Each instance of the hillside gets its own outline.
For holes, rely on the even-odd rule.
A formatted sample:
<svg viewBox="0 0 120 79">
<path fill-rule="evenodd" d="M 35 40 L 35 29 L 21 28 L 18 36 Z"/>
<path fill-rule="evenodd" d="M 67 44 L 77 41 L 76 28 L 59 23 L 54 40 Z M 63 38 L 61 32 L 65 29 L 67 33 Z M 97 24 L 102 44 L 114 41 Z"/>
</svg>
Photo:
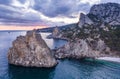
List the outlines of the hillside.
<svg viewBox="0 0 120 79">
<path fill-rule="evenodd" d="M 102 22 L 107 23 L 111 25 L 120 25 L 120 4 L 114 3 L 108 3 L 106 4 L 100 4 L 92 6 L 89 13 L 87 14 L 90 19 L 94 22 Z"/>
<path fill-rule="evenodd" d="M 101 4 L 95 5 L 91 8 L 89 13 L 86 15 L 82 13 L 81 12 L 79 21 L 76 26 L 67 28 L 61 31 L 58 36 L 60 38 L 63 38 L 68 40 L 70 42 L 61 48 L 57 50 L 57 54 L 56 57 L 60 58 L 69 57 L 76 58 L 93 57 L 110 56 L 120 56 L 120 25 L 119 23 L 120 19 L 118 15 L 120 15 L 120 12 L 117 13 L 113 11 L 120 11 L 120 8 L 119 9 L 120 4 L 111 3 L 107 3 L 105 4 Z M 53 36 L 56 37 L 57 37 L 57 36 Z M 106 8 L 108 9 L 105 9 Z M 107 13 L 108 12 L 110 13 Z M 111 13 L 113 14 L 110 14 Z"/>
</svg>

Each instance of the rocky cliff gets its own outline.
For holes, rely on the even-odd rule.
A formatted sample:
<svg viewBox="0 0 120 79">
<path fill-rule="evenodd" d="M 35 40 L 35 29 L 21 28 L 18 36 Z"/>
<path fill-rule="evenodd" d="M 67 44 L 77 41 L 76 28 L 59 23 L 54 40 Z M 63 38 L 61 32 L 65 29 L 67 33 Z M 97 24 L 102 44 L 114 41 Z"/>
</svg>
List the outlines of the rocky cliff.
<svg viewBox="0 0 120 79">
<path fill-rule="evenodd" d="M 119 40 L 119 35 L 117 36 L 116 34 L 120 34 L 119 33 L 119 32 L 115 34 L 114 35 L 115 30 L 111 29 L 112 28 L 107 26 L 101 27 L 97 27 L 93 25 L 91 25 L 86 26 L 82 26 L 82 28 L 80 27 L 75 27 L 75 28 L 65 32 L 65 33 L 62 34 L 66 34 L 70 37 L 65 37 L 71 40 L 67 40 L 70 41 L 62 47 L 57 49 L 55 55 L 56 58 L 74 58 L 78 59 L 85 58 L 94 58 L 107 56 L 110 57 L 108 56 L 116 57 L 120 57 L 120 53 L 119 52 L 115 52 L 115 51 L 119 51 L 120 47 L 118 41 L 116 40 Z M 115 39 L 112 37 L 115 36 Z"/>
<path fill-rule="evenodd" d="M 80 18 L 78 24 L 78 25 L 80 28 L 84 25 L 86 24 L 86 25 L 90 24 L 89 25 L 93 24 L 93 21 L 86 15 L 82 13 L 80 14 Z"/>
<path fill-rule="evenodd" d="M 102 23 L 106 23 L 113 26 L 120 25 L 120 4 L 114 3 L 107 3 L 105 4 L 99 4 L 92 6 L 89 13 L 85 15 L 86 14 L 81 13 L 80 16 L 79 23 L 78 21 L 78 26 L 81 27 L 84 25 L 98 24 L 96 25 L 100 24 L 99 25 Z"/>
<path fill-rule="evenodd" d="M 119 46 L 120 40 L 120 28 L 115 26 L 116 25 L 120 26 L 120 22 L 119 24 L 120 18 L 120 4 L 114 3 L 108 3 L 104 4 L 101 4 L 95 5 L 91 8 L 89 13 L 86 15 L 82 13 L 80 14 L 80 18 L 78 23 L 76 24 L 79 24 L 71 28 L 68 28 L 64 30 L 62 30 L 61 35 L 61 37 L 63 37 L 67 39 L 69 39 L 69 43 L 68 43 L 62 47 L 57 50 L 55 56 L 58 58 L 66 58 L 64 57 L 73 58 L 83 58 L 88 57 L 93 58 L 103 56 L 119 56 L 120 58 L 120 53 L 118 53 L 120 50 L 120 44 Z M 116 52 L 117 50 L 117 54 Z M 114 25 L 114 28 L 113 26 Z"/>
<path fill-rule="evenodd" d="M 52 34 L 48 35 L 47 38 L 51 39 L 52 38 L 57 39 L 61 37 L 61 35 L 58 27 L 57 26 L 53 29 Z"/>
<path fill-rule="evenodd" d="M 52 35 L 54 36 L 52 37 L 55 37 L 59 35 L 59 30 L 57 26 L 53 29 Z"/>
<path fill-rule="evenodd" d="M 85 58 L 95 58 L 103 56 L 109 56 L 110 54 L 110 50 L 105 44 L 103 40 L 95 41 L 94 40 L 94 44 L 90 43 L 92 41 L 90 39 L 84 40 L 80 39 L 75 42 L 69 42 L 65 45 L 57 50 L 55 55 L 57 59 L 58 58 L 74 58 L 78 59 Z M 108 54 L 103 53 L 105 52 Z"/>
<path fill-rule="evenodd" d="M 108 3 L 104 4 L 100 4 L 92 6 L 89 13 L 88 14 L 88 15 L 94 22 L 99 21 L 97 22 L 104 21 L 102 22 L 107 23 L 111 25 L 120 25 L 120 4 L 114 3 Z"/>
<path fill-rule="evenodd" d="M 13 42 L 13 46 L 9 49 L 8 56 L 8 60 L 10 64 L 25 66 L 30 67 L 52 67 L 56 65 L 57 63 L 57 62 L 53 56 L 53 55 L 50 49 L 42 38 L 40 34 L 38 34 L 35 30 L 33 31 L 28 31 L 26 35 L 27 36 L 22 36 L 16 37 L 18 38 L 14 41 Z"/>
</svg>

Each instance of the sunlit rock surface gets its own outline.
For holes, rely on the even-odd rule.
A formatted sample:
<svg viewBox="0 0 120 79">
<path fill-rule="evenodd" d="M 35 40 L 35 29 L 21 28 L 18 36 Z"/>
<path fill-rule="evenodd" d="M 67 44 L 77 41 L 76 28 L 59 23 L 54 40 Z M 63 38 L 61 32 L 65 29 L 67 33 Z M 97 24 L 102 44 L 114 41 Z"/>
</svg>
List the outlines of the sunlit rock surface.
<svg viewBox="0 0 120 79">
<path fill-rule="evenodd" d="M 89 14 L 91 15 L 91 19 L 94 19 L 95 21 L 95 16 L 97 21 L 98 19 L 106 23 L 109 23 L 111 25 L 120 25 L 120 4 L 116 3 L 107 3 L 105 4 L 98 4 L 91 7 Z"/>
<path fill-rule="evenodd" d="M 90 25 L 93 24 L 92 20 L 86 15 L 82 13 L 80 15 L 79 23 L 78 21 L 78 26 L 81 28 L 83 25 L 88 24 Z"/>
<path fill-rule="evenodd" d="M 42 38 L 40 34 L 38 34 L 35 30 L 33 31 L 28 31 L 26 35 L 24 36 L 20 36 L 16 38 L 17 39 L 13 41 L 13 46 L 9 49 L 8 56 L 8 60 L 10 64 L 19 65 L 29 67 L 52 67 L 56 65 L 57 63 L 57 62 L 53 56 L 51 51 L 50 49 Z"/>
<path fill-rule="evenodd" d="M 52 34 L 48 35 L 47 38 L 52 39 L 50 38 L 56 39 L 61 38 L 61 36 L 59 28 L 57 26 L 53 29 Z"/>
<path fill-rule="evenodd" d="M 97 41 L 95 42 L 97 43 L 91 44 L 93 43 L 89 43 L 85 40 L 81 40 L 83 39 L 80 40 L 75 42 L 69 42 L 65 45 L 57 50 L 55 55 L 57 59 L 58 58 L 74 58 L 78 59 L 85 58 L 94 58 L 99 57 L 106 54 L 103 53 L 105 52 L 111 52 L 107 49 L 109 48 L 105 45 L 104 41 L 101 40 Z"/>
<path fill-rule="evenodd" d="M 59 30 L 57 26 L 56 26 L 53 31 L 52 34 L 53 37 L 57 37 L 59 34 Z"/>
</svg>

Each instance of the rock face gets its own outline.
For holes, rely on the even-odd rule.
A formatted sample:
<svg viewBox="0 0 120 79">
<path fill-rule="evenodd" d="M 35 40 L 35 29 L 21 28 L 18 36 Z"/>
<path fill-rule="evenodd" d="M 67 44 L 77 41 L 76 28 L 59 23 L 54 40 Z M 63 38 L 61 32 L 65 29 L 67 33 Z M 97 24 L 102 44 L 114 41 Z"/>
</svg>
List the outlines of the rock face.
<svg viewBox="0 0 120 79">
<path fill-rule="evenodd" d="M 114 51 L 119 51 L 119 37 L 120 29 L 116 27 L 120 25 L 120 4 L 114 3 L 105 3 L 107 4 L 102 4 L 94 5 L 90 10 L 90 12 L 86 15 L 82 13 L 81 12 L 79 21 L 75 27 L 71 29 L 72 28 L 67 28 L 64 32 L 63 30 L 62 36 L 67 39 L 70 39 L 68 43 L 62 47 L 56 50 L 56 52 L 55 57 L 58 58 L 86 58 L 86 57 L 90 58 L 94 58 L 104 56 L 120 56 L 120 54 L 116 53 L 115 55 Z M 114 29 L 113 25 L 117 25 L 115 27 Z M 114 37 L 115 39 L 112 38 Z"/>
<path fill-rule="evenodd" d="M 92 20 L 86 15 L 82 13 L 80 15 L 79 23 L 78 21 L 78 26 L 81 28 L 83 25 L 88 24 L 90 25 L 93 24 Z"/>
<path fill-rule="evenodd" d="M 59 30 L 57 26 L 56 26 L 53 31 L 52 34 L 53 37 L 55 37 L 59 35 Z"/>
<path fill-rule="evenodd" d="M 10 64 L 19 65 L 29 67 L 52 67 L 56 65 L 57 63 L 55 59 L 52 54 L 51 50 L 50 49 L 42 38 L 40 34 L 38 34 L 35 30 L 33 31 L 28 31 L 26 35 L 27 36 L 22 36 L 16 37 L 18 38 L 14 41 L 13 42 L 13 47 L 10 48 L 8 54 L 8 60 Z"/>
<path fill-rule="evenodd" d="M 57 26 L 53 29 L 52 34 L 48 35 L 47 38 L 49 39 L 53 38 L 51 39 L 60 39 L 61 37 L 60 31 L 58 27 Z"/>
<path fill-rule="evenodd" d="M 99 57 L 103 55 L 105 56 L 106 55 L 102 52 L 110 52 L 108 49 L 107 51 L 108 47 L 107 48 L 104 42 L 105 41 L 100 40 L 93 44 L 91 43 L 89 43 L 85 40 L 81 40 L 83 39 L 79 40 L 75 42 L 70 42 L 65 45 L 57 50 L 55 56 L 57 58 L 74 58 L 78 59 L 85 58 L 94 58 Z"/>
<path fill-rule="evenodd" d="M 86 24 L 90 24 L 88 25 L 99 23 L 101 22 L 106 23 L 110 25 L 114 25 L 112 26 L 116 25 L 120 25 L 120 4 L 114 3 L 108 3 L 104 4 L 98 4 L 91 7 L 90 12 L 86 15 L 82 13 L 80 14 L 80 18 L 78 24 L 79 27 L 81 27 Z"/>
<path fill-rule="evenodd" d="M 110 24 L 111 25 L 120 25 L 120 4 L 114 3 L 105 3 L 107 4 L 102 4 L 94 5 L 90 10 L 89 14 L 98 18 L 100 19 L 98 20 L 102 20 L 102 21 Z M 92 20 L 94 17 L 91 17 Z"/>
</svg>

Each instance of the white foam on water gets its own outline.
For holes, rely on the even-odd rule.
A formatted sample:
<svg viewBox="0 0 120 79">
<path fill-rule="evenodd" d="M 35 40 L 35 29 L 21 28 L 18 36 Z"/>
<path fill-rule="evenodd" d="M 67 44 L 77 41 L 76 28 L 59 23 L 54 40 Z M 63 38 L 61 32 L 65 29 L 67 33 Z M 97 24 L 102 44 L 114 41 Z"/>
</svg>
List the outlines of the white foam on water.
<svg viewBox="0 0 120 79">
<path fill-rule="evenodd" d="M 100 60 L 104 60 L 108 61 L 119 62 L 120 64 L 120 58 L 114 57 L 100 57 L 96 59 Z"/>
</svg>

